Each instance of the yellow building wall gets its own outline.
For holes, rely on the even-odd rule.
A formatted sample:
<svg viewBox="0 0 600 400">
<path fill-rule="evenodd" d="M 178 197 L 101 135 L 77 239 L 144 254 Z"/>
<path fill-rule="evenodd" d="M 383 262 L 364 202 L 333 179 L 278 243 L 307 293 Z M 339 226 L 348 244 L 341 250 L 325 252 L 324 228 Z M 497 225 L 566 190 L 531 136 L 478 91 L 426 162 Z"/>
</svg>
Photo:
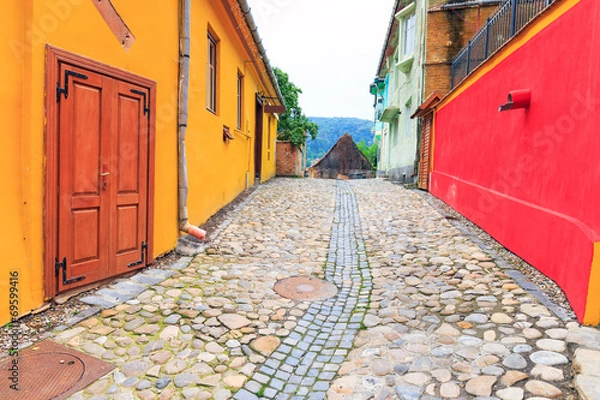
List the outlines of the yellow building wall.
<svg viewBox="0 0 600 400">
<path fill-rule="evenodd" d="M 13 270 L 19 273 L 19 316 L 43 305 L 44 194 L 45 154 L 44 130 L 45 126 L 45 45 L 51 45 L 156 81 L 157 85 L 154 222 L 154 257 L 171 249 L 178 239 L 177 128 L 179 7 L 178 1 L 146 0 L 143 5 L 129 0 L 111 0 L 135 37 L 133 45 L 127 52 L 110 30 L 90 0 L 5 0 L 0 21 L 0 37 L 4 39 L 0 51 L 3 67 L 0 77 L 0 104 L 4 116 L 0 123 L 4 134 L 0 151 L 0 165 L 2 169 L 3 194 L 0 198 L 0 248 L 4 257 L 0 270 L 0 325 L 10 321 L 9 296 L 9 275 Z M 263 91 L 257 74 L 221 3 L 204 0 L 192 2 L 192 53 L 191 57 L 190 118 L 187 137 L 187 154 L 190 188 L 188 205 L 191 223 L 199 225 L 238 195 L 246 186 L 254 183 L 254 92 Z M 206 34 L 209 23 L 220 37 L 219 103 L 217 116 L 209 112 L 205 108 L 206 66 Z M 237 70 L 245 74 L 244 120 L 243 131 L 234 131 L 235 140 L 223 144 L 222 129 L 223 124 L 236 128 Z M 263 181 L 274 175 L 274 137 L 269 160 L 266 142 L 263 151 Z"/>
<path fill-rule="evenodd" d="M 188 209 L 191 223 L 199 225 L 248 187 L 253 185 L 255 173 L 254 163 L 255 141 L 254 135 L 256 118 L 255 113 L 255 94 L 262 91 L 267 96 L 276 96 L 272 90 L 268 93 L 262 85 L 235 27 L 232 23 L 229 15 L 219 2 L 204 1 L 192 3 L 192 31 L 190 83 L 190 117 L 186 139 L 188 150 L 188 167 L 190 182 Z M 206 110 L 206 71 L 208 52 L 208 31 L 217 38 L 217 108 L 216 113 Z M 268 149 L 267 141 L 268 134 L 267 125 L 269 114 L 263 114 L 263 150 L 261 182 L 271 178 L 275 175 L 275 163 L 273 153 L 275 139 Z M 242 119 L 241 129 L 237 129 L 237 77 L 239 72 L 244 76 Z M 234 139 L 223 142 L 223 126 L 229 127 Z M 223 181 L 229 182 L 224 186 Z"/>
<path fill-rule="evenodd" d="M 36 254 L 31 254 L 28 244 L 32 239 L 31 212 L 33 204 L 25 204 L 28 200 L 25 194 L 32 189 L 26 180 L 31 174 L 27 160 L 30 156 L 30 150 L 23 147 L 29 139 L 23 135 L 25 122 L 23 97 L 25 92 L 24 81 L 25 68 L 20 55 L 14 53 L 11 44 L 23 42 L 25 11 L 18 0 L 9 0 L 3 5 L 6 9 L 0 14 L 0 36 L 5 39 L 0 47 L 0 56 L 3 72 L 0 76 L 0 106 L 3 114 L 0 120 L 0 128 L 3 133 L 0 149 L 0 163 L 2 182 L 2 194 L 0 198 L 0 250 L 3 256 L 3 261 L 0 265 L 0 322 L 8 322 L 10 314 L 10 297 L 9 282 L 11 273 L 18 273 L 18 303 L 19 309 L 14 311 L 18 314 L 22 308 L 41 302 L 40 286 L 35 284 L 33 277 L 39 280 L 39 271 L 33 269 Z M 32 299 L 28 292 L 37 292 L 37 299 Z M 41 256 L 37 255 L 41 261 Z"/>
</svg>

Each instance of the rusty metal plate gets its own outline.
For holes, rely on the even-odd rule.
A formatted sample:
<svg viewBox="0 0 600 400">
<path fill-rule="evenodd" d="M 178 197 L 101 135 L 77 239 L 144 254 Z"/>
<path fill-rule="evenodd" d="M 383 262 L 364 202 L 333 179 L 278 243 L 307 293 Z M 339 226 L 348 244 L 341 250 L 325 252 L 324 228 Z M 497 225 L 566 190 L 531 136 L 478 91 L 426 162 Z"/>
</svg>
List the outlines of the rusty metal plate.
<svg viewBox="0 0 600 400">
<path fill-rule="evenodd" d="M 115 366 L 80 352 L 51 341 L 46 340 L 21 351 L 17 357 L 9 357 L 0 362 L 0 399 L 55 400 L 61 400 L 81 390 L 115 368 Z M 18 379 L 18 392 L 10 386 L 15 382 L 14 378 Z M 18 373 L 14 372 L 15 359 L 18 363 Z"/>
<path fill-rule="evenodd" d="M 287 278 L 279 281 L 274 285 L 274 290 L 282 297 L 294 300 L 321 300 L 333 297 L 337 294 L 337 287 L 329 282 L 306 276 L 304 276 Z"/>
</svg>

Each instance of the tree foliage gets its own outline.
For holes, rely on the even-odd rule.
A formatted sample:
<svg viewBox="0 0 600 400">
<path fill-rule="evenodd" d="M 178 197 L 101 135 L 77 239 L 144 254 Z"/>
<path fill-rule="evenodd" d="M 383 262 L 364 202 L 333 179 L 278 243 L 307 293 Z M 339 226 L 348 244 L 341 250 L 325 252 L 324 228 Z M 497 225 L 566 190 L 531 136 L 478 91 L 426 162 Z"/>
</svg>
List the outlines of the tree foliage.
<svg viewBox="0 0 600 400">
<path fill-rule="evenodd" d="M 306 141 L 306 135 L 310 135 L 313 140 L 317 137 L 319 129 L 318 125 L 308 119 L 303 113 L 302 109 L 299 104 L 299 95 L 303 91 L 289 80 L 289 75 L 278 68 L 274 68 L 274 72 L 276 76 L 278 84 L 281 90 L 286 108 L 286 112 L 280 116 L 278 123 L 278 140 L 288 140 L 297 147 L 302 147 Z"/>
<path fill-rule="evenodd" d="M 363 138 L 357 145 L 359 149 L 367 158 L 375 169 L 377 164 L 378 150 L 378 143 L 374 142 L 369 146 Z"/>
</svg>

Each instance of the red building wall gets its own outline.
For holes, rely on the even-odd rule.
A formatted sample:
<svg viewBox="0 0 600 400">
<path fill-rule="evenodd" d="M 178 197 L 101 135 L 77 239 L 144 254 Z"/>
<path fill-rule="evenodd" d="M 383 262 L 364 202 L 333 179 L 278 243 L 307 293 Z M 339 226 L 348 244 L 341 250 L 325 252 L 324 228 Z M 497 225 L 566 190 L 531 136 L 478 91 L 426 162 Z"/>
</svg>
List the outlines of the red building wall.
<svg viewBox="0 0 600 400">
<path fill-rule="evenodd" d="M 432 175 L 431 192 L 486 230 L 500 242 L 554 280 L 562 287 L 579 318 L 583 320 L 589 301 L 588 291 L 594 255 L 594 243 L 600 242 L 600 57 L 600 2 L 593 0 L 567 0 L 558 3 L 504 49 L 485 64 L 474 79 L 469 79 L 438 107 L 435 123 L 434 169 Z M 498 112 L 499 106 L 507 101 L 507 92 L 517 89 L 530 89 L 532 94 L 530 108 Z M 539 33 L 531 33 L 546 25 Z"/>
</svg>

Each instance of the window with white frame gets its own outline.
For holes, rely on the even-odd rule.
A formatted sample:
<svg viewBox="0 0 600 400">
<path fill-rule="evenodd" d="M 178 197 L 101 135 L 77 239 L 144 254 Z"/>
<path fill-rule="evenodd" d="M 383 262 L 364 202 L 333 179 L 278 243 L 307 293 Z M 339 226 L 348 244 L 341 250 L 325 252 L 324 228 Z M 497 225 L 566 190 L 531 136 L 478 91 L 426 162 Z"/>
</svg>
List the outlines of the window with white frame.
<svg viewBox="0 0 600 400">
<path fill-rule="evenodd" d="M 416 2 L 412 2 L 412 3 L 400 10 L 395 16 L 398 21 L 400 34 L 398 40 L 398 50 L 397 48 L 398 59 L 396 65 L 401 71 L 407 74 L 411 69 L 414 58 L 417 23 L 415 9 L 416 11 Z"/>
<path fill-rule="evenodd" d="M 403 40 L 402 49 L 403 58 L 406 58 L 412 55 L 414 52 L 416 24 L 416 15 L 413 13 L 406 17 L 403 21 Z"/>
</svg>

